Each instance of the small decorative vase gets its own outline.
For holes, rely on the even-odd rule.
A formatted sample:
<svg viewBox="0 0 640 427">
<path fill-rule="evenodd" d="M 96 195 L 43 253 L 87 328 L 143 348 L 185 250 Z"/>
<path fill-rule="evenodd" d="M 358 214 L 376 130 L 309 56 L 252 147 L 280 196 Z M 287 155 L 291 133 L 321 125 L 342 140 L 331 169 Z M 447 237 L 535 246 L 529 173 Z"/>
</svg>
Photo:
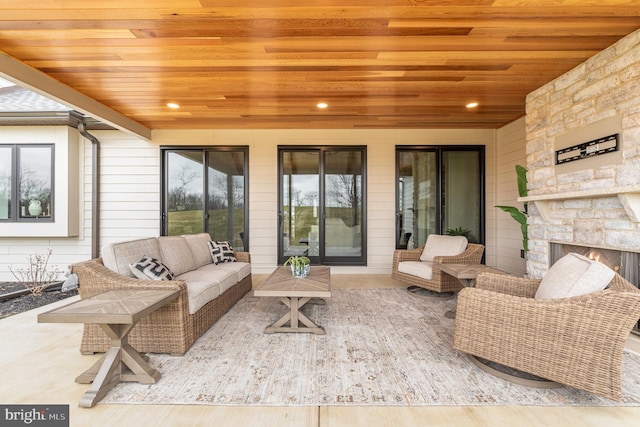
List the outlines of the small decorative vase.
<svg viewBox="0 0 640 427">
<path fill-rule="evenodd" d="M 301 267 L 294 267 L 292 264 L 291 269 L 292 275 L 295 277 L 306 277 L 308 274 L 310 270 L 310 265 L 308 265 Z"/>
<path fill-rule="evenodd" d="M 38 216 L 42 213 L 42 209 L 41 202 L 38 200 L 31 200 L 28 208 L 30 216 Z"/>
</svg>

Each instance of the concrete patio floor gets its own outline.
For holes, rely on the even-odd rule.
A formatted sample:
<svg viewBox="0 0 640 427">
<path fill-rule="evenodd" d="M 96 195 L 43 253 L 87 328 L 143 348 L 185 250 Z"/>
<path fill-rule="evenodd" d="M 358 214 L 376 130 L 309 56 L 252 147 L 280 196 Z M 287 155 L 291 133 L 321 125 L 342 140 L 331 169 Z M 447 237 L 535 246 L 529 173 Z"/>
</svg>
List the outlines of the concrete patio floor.
<svg viewBox="0 0 640 427">
<path fill-rule="evenodd" d="M 571 426 L 594 427 L 637 426 L 640 419 L 640 407 L 615 407 L 607 408 L 585 407 L 458 407 L 339 407 L 335 406 L 307 407 L 249 407 L 182 405 L 98 405 L 90 409 L 78 407 L 78 403 L 89 385 L 75 383 L 74 378 L 98 359 L 99 355 L 83 356 L 78 351 L 82 328 L 81 324 L 37 324 L 37 314 L 68 303 L 80 297 L 74 297 L 51 305 L 0 320 L 0 364 L 2 371 L 0 378 L 0 404 L 70 404 L 70 426 L 207 426 L 211 425 L 232 426 L 324 427 L 429 426 Z M 333 287 L 379 287 L 404 286 L 383 276 L 345 276 L 333 278 Z M 265 278 L 256 277 L 256 283 Z"/>
</svg>

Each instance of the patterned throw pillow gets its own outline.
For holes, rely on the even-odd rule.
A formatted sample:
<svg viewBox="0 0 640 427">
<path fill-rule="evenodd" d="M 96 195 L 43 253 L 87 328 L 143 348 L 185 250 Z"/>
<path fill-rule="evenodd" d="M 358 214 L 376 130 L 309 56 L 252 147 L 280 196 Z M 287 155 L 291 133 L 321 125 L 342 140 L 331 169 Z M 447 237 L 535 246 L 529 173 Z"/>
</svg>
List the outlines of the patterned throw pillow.
<svg viewBox="0 0 640 427">
<path fill-rule="evenodd" d="M 145 280 L 149 279 L 158 280 L 173 280 L 174 276 L 173 272 L 164 264 L 158 260 L 152 257 L 144 255 L 137 263 L 129 264 L 129 266 L 132 272 L 137 278 Z"/>
<path fill-rule="evenodd" d="M 209 241 L 212 259 L 215 264 L 230 262 L 237 262 L 233 249 L 229 241 Z"/>
</svg>

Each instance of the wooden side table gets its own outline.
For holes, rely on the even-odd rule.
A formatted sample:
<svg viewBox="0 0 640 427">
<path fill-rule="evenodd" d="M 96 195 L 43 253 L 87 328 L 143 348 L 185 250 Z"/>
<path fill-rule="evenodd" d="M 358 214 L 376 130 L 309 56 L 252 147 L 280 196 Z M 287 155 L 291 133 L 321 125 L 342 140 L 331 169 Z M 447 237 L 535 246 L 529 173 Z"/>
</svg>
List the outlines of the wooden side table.
<svg viewBox="0 0 640 427">
<path fill-rule="evenodd" d="M 509 274 L 507 273 L 492 267 L 487 266 L 483 264 L 440 264 L 439 268 L 441 271 L 458 279 L 464 287 L 471 287 L 475 286 L 475 282 L 478 275 L 486 272 L 500 274 Z M 445 317 L 453 319 L 455 316 L 455 310 L 452 310 L 445 313 Z"/>
<path fill-rule="evenodd" d="M 179 290 L 113 290 L 85 299 L 64 306 L 38 315 L 38 323 L 77 323 L 98 324 L 111 339 L 111 347 L 95 364 L 74 380 L 83 384 L 93 383 L 79 403 L 79 407 L 93 407 L 112 388 L 121 381 L 134 381 L 146 384 L 155 384 L 161 375 L 147 363 L 148 358 L 143 356 L 128 344 L 128 334 L 141 318 L 177 299 L 179 294 Z"/>
</svg>

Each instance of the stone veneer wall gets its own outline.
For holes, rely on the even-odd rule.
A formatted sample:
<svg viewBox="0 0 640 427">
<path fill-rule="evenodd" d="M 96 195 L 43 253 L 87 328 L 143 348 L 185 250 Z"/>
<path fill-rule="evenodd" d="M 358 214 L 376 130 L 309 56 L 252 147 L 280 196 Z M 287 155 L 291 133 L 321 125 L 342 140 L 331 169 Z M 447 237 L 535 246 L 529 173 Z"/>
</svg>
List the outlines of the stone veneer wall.
<svg viewBox="0 0 640 427">
<path fill-rule="evenodd" d="M 545 223 L 535 202 L 529 203 L 529 251 L 527 261 L 527 273 L 530 278 L 541 278 L 549 268 L 549 241 L 573 243 L 588 246 L 612 248 L 640 252 L 640 225 L 630 219 L 615 193 L 617 188 L 640 185 L 640 29 L 555 80 L 528 95 L 526 101 L 526 143 L 529 197 L 556 194 L 558 198 L 548 202 L 549 214 Z M 554 164 L 558 138 L 615 115 L 621 116 L 621 140 L 620 153 L 602 154 L 602 161 L 596 165 L 584 160 L 572 162 L 579 170 L 561 173 Z M 564 195 L 585 192 L 598 192 L 601 188 L 604 194 L 588 198 L 565 198 Z M 611 162 L 606 159 L 616 155 L 618 160 Z M 588 168 L 580 168 L 582 164 L 589 164 Z"/>
</svg>

